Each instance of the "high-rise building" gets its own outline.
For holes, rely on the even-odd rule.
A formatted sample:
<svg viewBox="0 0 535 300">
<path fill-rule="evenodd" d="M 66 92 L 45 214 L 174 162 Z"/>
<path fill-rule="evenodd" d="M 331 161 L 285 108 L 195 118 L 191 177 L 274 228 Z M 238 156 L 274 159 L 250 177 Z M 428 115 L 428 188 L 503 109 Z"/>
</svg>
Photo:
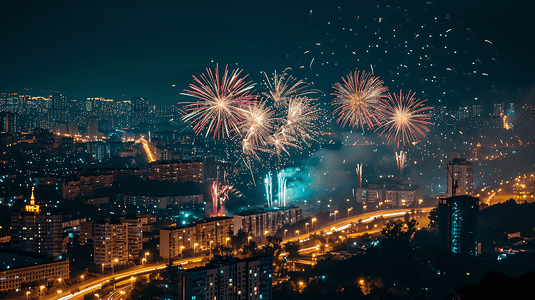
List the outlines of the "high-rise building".
<svg viewBox="0 0 535 300">
<path fill-rule="evenodd" d="M 465 254 L 477 256 L 479 251 L 477 239 L 479 204 L 479 198 L 463 195 L 440 199 L 438 209 L 438 225 L 440 245 L 444 250 L 459 254 Z"/>
<path fill-rule="evenodd" d="M 11 241 L 12 239 L 12 248 L 17 250 L 40 253 L 55 259 L 61 259 L 62 253 L 62 244 L 63 224 L 62 213 L 58 211 L 48 210 L 41 210 L 40 206 L 36 204 L 34 194 L 32 189 L 30 204 L 25 206 L 23 210 L 12 214 L 11 222 L 12 232 Z"/>
<path fill-rule="evenodd" d="M 192 225 L 186 226 L 165 228 L 160 230 L 160 256 L 165 259 L 178 257 L 186 250 L 192 250 L 195 252 L 212 249 L 218 246 L 227 246 L 233 233 L 234 219 L 231 217 L 214 217 L 212 218 L 202 219 L 195 221 Z"/>
<path fill-rule="evenodd" d="M 447 164 L 447 190 L 446 197 L 458 196 L 463 195 L 472 195 L 473 189 L 473 167 L 472 163 L 463 158 L 455 158 Z"/>
<path fill-rule="evenodd" d="M 60 93 L 57 93 L 52 96 L 51 110 L 52 109 L 54 109 L 66 111 L 68 109 L 68 105 L 67 98 L 66 96 Z"/>
<path fill-rule="evenodd" d="M 129 260 L 128 243 L 128 222 L 121 222 L 117 220 L 109 220 L 103 221 L 95 222 L 93 231 L 94 247 L 94 263 L 105 268 L 110 268 L 118 264 L 124 264 Z"/>
<path fill-rule="evenodd" d="M 149 110 L 148 109 L 148 101 L 142 97 L 135 97 L 133 98 L 132 99 L 132 108 L 133 122 L 133 126 L 137 128 L 140 124 L 146 122 L 147 115 Z"/>
<path fill-rule="evenodd" d="M 91 118 L 87 118 L 87 131 L 89 138 L 89 139 L 93 140 L 98 139 L 99 131 L 99 127 L 98 123 L 99 119 L 96 117 L 89 117 Z"/>
<path fill-rule="evenodd" d="M 178 275 L 178 300 L 200 299 L 211 300 L 245 300 L 249 299 L 268 300 L 272 300 L 272 256 L 263 256 L 239 260 L 234 258 L 212 262 L 206 266 L 185 270 L 179 270 Z"/>
<path fill-rule="evenodd" d="M 127 216 L 123 221 L 123 223 L 127 223 L 128 227 L 128 254 L 129 260 L 135 259 L 142 250 L 143 224 L 142 219 L 135 216 Z"/>
<path fill-rule="evenodd" d="M 483 111 L 482 106 L 481 104 L 476 104 L 472 105 L 472 116 L 476 117 L 480 117 Z"/>
<path fill-rule="evenodd" d="M 0 113 L 0 132 L 5 133 L 16 133 L 19 129 L 19 114 L 15 112 L 7 111 L 3 111 L 1 112 Z"/>
<path fill-rule="evenodd" d="M 504 103 L 493 103 L 493 116 L 500 116 L 504 114 Z"/>
<path fill-rule="evenodd" d="M 52 120 L 52 124 L 68 122 L 69 121 L 68 112 L 68 104 L 67 97 L 61 93 L 57 93 L 52 96 L 52 100 L 51 105 L 49 112 L 49 116 Z"/>
</svg>

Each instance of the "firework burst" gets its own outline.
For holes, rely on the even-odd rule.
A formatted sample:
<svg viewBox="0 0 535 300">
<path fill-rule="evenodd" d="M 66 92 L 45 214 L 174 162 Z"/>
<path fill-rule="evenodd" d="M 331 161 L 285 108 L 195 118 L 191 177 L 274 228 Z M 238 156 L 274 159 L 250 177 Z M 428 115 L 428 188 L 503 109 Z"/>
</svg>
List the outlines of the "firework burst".
<svg viewBox="0 0 535 300">
<path fill-rule="evenodd" d="M 285 122 L 282 127 L 284 130 L 284 134 L 292 136 L 297 142 L 303 143 L 307 146 L 310 146 L 310 142 L 315 140 L 315 139 L 318 134 L 316 123 L 319 115 L 318 111 L 319 111 L 318 105 L 313 103 L 311 98 L 303 97 L 290 97 L 288 101 L 287 114 Z"/>
<path fill-rule="evenodd" d="M 431 115 L 424 113 L 433 108 L 425 106 L 426 100 L 421 100 L 414 97 L 415 93 L 410 92 L 404 95 L 401 90 L 399 94 L 389 94 L 387 99 L 382 99 L 378 111 L 378 116 L 381 121 L 381 125 L 375 131 L 381 131 L 379 135 L 385 134 L 387 139 L 388 143 L 396 142 L 399 149 L 400 142 L 404 144 L 418 141 L 418 135 L 424 137 L 429 130 L 428 125 L 433 125 L 429 120 Z"/>
<path fill-rule="evenodd" d="M 360 126 L 364 132 L 364 123 L 371 129 L 376 125 L 380 125 L 375 113 L 379 100 L 386 96 L 384 94 L 388 89 L 379 78 L 367 73 L 355 71 L 353 74 L 349 74 L 346 78 L 342 78 L 342 83 L 335 83 L 333 87 L 336 91 L 330 95 L 337 97 L 331 103 L 336 107 L 333 113 L 338 115 L 337 122 L 344 127 L 348 124 L 353 128 Z"/>
<path fill-rule="evenodd" d="M 223 204 L 224 202 L 229 200 L 229 194 L 236 193 L 239 197 L 239 193 L 230 185 L 222 185 L 217 181 L 213 181 L 211 188 L 211 195 L 213 207 L 213 211 L 215 215 L 219 216 L 224 215 L 224 211 Z"/>
<path fill-rule="evenodd" d="M 261 102 L 255 105 L 249 105 L 245 113 L 243 121 L 240 125 L 240 129 L 244 136 L 242 140 L 242 150 L 245 155 L 253 155 L 258 158 L 257 151 L 269 152 L 268 148 L 269 148 L 270 137 L 274 131 L 274 125 L 277 120 L 274 116 L 274 112 L 270 107 L 266 106 L 266 102 Z"/>
<path fill-rule="evenodd" d="M 311 94 L 322 93 L 318 90 L 310 89 L 310 85 L 304 81 L 297 79 L 290 75 L 286 73 L 287 68 L 279 75 L 275 70 L 273 77 L 271 78 L 264 72 L 266 79 L 264 83 L 267 90 L 261 94 L 269 99 L 272 99 L 276 105 L 285 104 L 291 96 L 303 96 Z"/>
<path fill-rule="evenodd" d="M 189 89 L 185 89 L 185 93 L 180 94 L 196 98 L 196 102 L 187 102 L 185 106 L 186 114 L 181 118 L 192 126 L 197 135 L 206 130 L 206 136 L 212 133 L 214 139 L 222 138 L 223 139 L 230 137 L 233 133 L 239 133 L 239 125 L 244 118 L 244 114 L 248 106 L 256 103 L 256 96 L 252 95 L 253 83 L 244 81 L 247 76 L 240 77 L 241 71 L 234 70 L 229 73 L 227 67 L 220 78 L 218 64 L 213 73 L 211 69 L 207 69 L 207 75 L 201 74 L 200 78 L 193 76 L 196 83 L 189 84 Z"/>
</svg>

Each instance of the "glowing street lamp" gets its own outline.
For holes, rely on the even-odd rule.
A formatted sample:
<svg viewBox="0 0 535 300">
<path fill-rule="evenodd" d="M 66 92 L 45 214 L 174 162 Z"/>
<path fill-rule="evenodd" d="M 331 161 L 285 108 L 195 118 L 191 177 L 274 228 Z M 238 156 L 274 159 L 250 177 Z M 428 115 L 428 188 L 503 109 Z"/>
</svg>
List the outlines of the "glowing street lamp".
<svg viewBox="0 0 535 300">
<path fill-rule="evenodd" d="M 186 246 L 180 246 L 180 255 L 182 259 L 182 252 L 185 247 Z"/>
<path fill-rule="evenodd" d="M 308 232 L 309 234 L 309 230 L 307 231 L 309 223 L 307 221 L 305 224 L 305 232 Z"/>
<path fill-rule="evenodd" d="M 312 221 L 312 229 L 314 229 L 314 223 L 317 219 L 316 218 L 312 218 L 311 223 Z"/>
<path fill-rule="evenodd" d="M 226 247 L 228 247 L 228 242 L 230 239 L 230 237 L 227 237 L 226 240 Z"/>
<path fill-rule="evenodd" d="M 196 253 L 196 248 L 199 244 L 198 243 L 194 243 L 194 253 Z"/>
<path fill-rule="evenodd" d="M 336 221 L 336 216 L 337 218 L 338 211 L 337 210 L 333 213 L 335 214 L 334 217 L 334 221 Z"/>
<path fill-rule="evenodd" d="M 294 231 L 296 232 L 297 236 L 299 236 L 299 230 Z"/>
<path fill-rule="evenodd" d="M 27 300 L 29 299 L 29 297 L 30 291 L 28 291 L 26 292 Z"/>
<path fill-rule="evenodd" d="M 350 207 L 352 208 L 348 208 L 347 212 L 348 210 L 348 216 L 349 218 L 350 211 L 354 208 Z"/>
</svg>

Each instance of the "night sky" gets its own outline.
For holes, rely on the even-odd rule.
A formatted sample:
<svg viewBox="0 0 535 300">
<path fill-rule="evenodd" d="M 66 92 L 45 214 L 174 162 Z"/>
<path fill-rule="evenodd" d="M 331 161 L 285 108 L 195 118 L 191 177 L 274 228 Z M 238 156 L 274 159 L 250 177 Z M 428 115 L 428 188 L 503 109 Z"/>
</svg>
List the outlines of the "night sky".
<svg viewBox="0 0 535 300">
<path fill-rule="evenodd" d="M 329 95 L 333 83 L 354 70 L 373 70 L 391 90 L 412 90 L 432 104 L 456 105 L 498 100 L 518 90 L 525 92 L 535 81 L 535 41 L 533 37 L 535 2 L 518 0 L 506 1 L 390 1 L 173 1 L 0 1 L 0 33 L 2 44 L 0 48 L 0 92 L 16 92 L 37 95 L 60 91 L 66 93 L 71 100 L 92 97 L 124 99 L 142 95 L 154 104 L 172 104 L 185 100 L 179 93 L 192 81 L 191 75 L 198 75 L 216 63 L 242 69 L 256 82 L 262 81 L 261 70 L 270 73 L 290 66 L 292 75 L 309 81 Z"/>
</svg>

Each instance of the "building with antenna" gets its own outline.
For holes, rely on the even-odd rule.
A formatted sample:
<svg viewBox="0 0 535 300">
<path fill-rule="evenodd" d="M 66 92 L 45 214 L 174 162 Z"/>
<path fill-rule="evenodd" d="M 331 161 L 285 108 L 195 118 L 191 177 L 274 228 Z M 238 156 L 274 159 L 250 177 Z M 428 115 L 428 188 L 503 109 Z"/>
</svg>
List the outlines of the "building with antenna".
<svg viewBox="0 0 535 300">
<path fill-rule="evenodd" d="M 12 214 L 11 223 L 12 232 L 11 237 L 12 245 L 12 249 L 16 250 L 39 253 L 55 259 L 61 259 L 62 255 L 62 248 L 63 220 L 61 211 L 47 209 L 43 209 L 35 203 L 35 198 L 33 188 L 32 189 L 30 204 L 25 206 L 21 212 L 16 212 Z"/>
<path fill-rule="evenodd" d="M 448 175 L 447 176 L 447 190 L 446 197 L 458 196 L 463 195 L 472 195 L 473 191 L 473 167 L 472 163 L 463 158 L 458 157 L 455 158 L 447 164 Z"/>
</svg>

